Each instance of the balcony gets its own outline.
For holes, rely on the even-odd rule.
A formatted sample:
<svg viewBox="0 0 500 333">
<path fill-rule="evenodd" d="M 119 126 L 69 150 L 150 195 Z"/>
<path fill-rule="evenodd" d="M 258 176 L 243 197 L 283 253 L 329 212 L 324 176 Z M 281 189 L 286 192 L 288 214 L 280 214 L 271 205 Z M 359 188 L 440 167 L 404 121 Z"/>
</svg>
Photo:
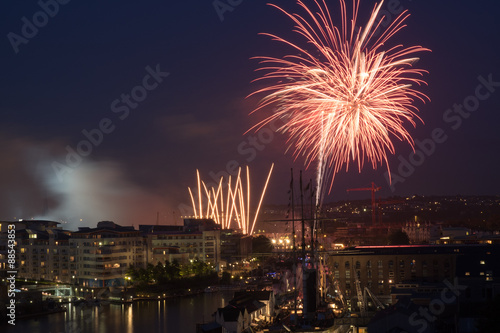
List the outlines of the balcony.
<svg viewBox="0 0 500 333">
<path fill-rule="evenodd" d="M 102 254 L 100 255 L 107 254 L 112 254 L 114 251 L 110 248 L 101 248 L 103 247 L 99 248 L 96 252 L 96 254 Z"/>
<path fill-rule="evenodd" d="M 94 260 L 97 262 L 108 262 L 110 261 L 117 260 L 110 257 L 98 257 Z"/>
</svg>

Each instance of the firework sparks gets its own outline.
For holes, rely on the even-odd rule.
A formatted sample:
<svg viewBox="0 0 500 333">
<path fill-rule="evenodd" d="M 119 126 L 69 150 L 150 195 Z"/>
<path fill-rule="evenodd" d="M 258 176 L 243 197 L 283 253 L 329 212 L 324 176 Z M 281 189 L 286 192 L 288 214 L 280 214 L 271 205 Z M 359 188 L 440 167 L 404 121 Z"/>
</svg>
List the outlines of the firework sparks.
<svg viewBox="0 0 500 333">
<path fill-rule="evenodd" d="M 234 185 L 231 176 L 228 177 L 227 184 L 223 183 L 223 178 L 221 178 L 217 187 L 208 188 L 201 178 L 198 169 L 197 174 L 198 201 L 197 203 L 190 187 L 188 189 L 192 203 L 194 213 L 196 218 L 208 218 L 212 219 L 224 229 L 230 229 L 234 223 L 245 234 L 252 235 L 254 231 L 255 226 L 266 190 L 275 164 L 272 164 L 262 191 L 260 197 L 253 219 L 250 216 L 250 173 L 248 165 L 246 168 L 246 191 L 245 191 L 241 175 L 241 168 L 239 168 Z"/>
<path fill-rule="evenodd" d="M 265 73 L 257 79 L 272 83 L 252 94 L 266 94 L 255 111 L 273 105 L 278 110 L 251 129 L 257 130 L 278 118 L 285 120 L 285 124 L 278 130 L 288 134 L 288 143 L 295 156 L 304 156 L 307 168 L 315 161 L 317 165 L 317 205 L 324 195 L 323 181 L 331 178 L 330 191 L 336 174 L 345 164 L 347 172 L 350 162 L 356 162 L 360 172 L 366 160 L 374 168 L 385 163 L 390 174 L 387 153 L 394 154 L 393 138 L 408 142 L 413 148 L 413 139 L 404 126 L 407 121 L 416 127 L 415 119 L 421 120 L 415 113 L 419 110 L 412 104 L 416 98 L 424 102 L 429 98 L 413 87 L 426 83 L 419 78 L 427 71 L 414 68 L 413 64 L 419 59 L 412 54 L 422 51 L 431 51 L 420 46 L 405 47 L 400 44 L 385 50 L 386 43 L 404 27 L 404 22 L 409 15 L 405 10 L 377 38 L 377 33 L 383 20 L 376 20 L 383 2 L 375 6 L 365 27 L 361 29 L 356 27 L 359 0 L 353 0 L 352 19 L 347 19 L 347 10 L 344 0 L 340 0 L 341 27 L 334 26 L 331 14 L 324 0 L 314 0 L 316 7 L 314 12 L 299 0 L 298 4 L 306 12 L 304 16 L 289 13 L 272 4 L 295 23 L 294 31 L 303 38 L 303 46 L 271 34 L 264 34 L 292 49 L 294 53 L 281 58 L 258 57 L 262 66 L 259 70 Z"/>
</svg>

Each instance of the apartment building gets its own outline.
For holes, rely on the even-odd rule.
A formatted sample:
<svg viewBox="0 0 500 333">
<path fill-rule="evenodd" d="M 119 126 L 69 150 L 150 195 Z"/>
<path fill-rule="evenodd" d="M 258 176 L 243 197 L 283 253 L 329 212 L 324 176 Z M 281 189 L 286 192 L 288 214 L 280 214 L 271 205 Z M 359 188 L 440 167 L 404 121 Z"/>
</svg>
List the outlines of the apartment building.
<svg viewBox="0 0 500 333">
<path fill-rule="evenodd" d="M 71 277 L 69 263 L 70 255 L 69 232 L 55 229 L 48 229 L 44 231 L 32 229 L 23 229 L 16 232 L 17 245 L 16 258 L 16 262 L 18 266 L 18 277 L 33 280 L 44 280 L 65 283 L 71 283 Z"/>
<path fill-rule="evenodd" d="M 120 286 L 125 284 L 124 278 L 127 270 L 130 266 L 139 267 L 145 267 L 146 262 L 145 245 L 143 238 L 139 230 L 135 230 L 134 227 L 121 226 L 109 221 L 103 221 L 98 223 L 96 228 L 80 227 L 78 231 L 73 232 L 69 241 L 71 249 L 70 258 L 69 258 L 71 274 L 75 277 L 75 283 L 82 286 L 94 287 L 115 286 Z"/>
<path fill-rule="evenodd" d="M 220 244 L 221 232 L 217 225 L 211 220 L 201 219 L 202 220 L 186 219 L 183 226 L 166 226 L 142 225 L 138 228 L 142 231 L 147 247 L 147 257 L 148 263 L 155 265 L 159 262 L 171 261 L 176 260 L 180 263 L 185 263 L 191 260 L 197 260 L 213 264 L 220 263 L 221 248 Z"/>
<path fill-rule="evenodd" d="M 100 221 L 95 228 L 79 227 L 77 231 L 61 230 L 59 222 L 36 220 L 23 221 L 0 222 L 0 276 L 6 276 L 8 257 L 7 244 L 8 236 L 7 229 L 9 224 L 14 224 L 16 231 L 16 263 L 18 267 L 18 277 L 33 280 L 43 280 L 89 287 L 120 286 L 125 284 L 125 274 L 130 267 L 145 267 L 148 262 L 155 265 L 159 262 L 172 261 L 176 260 L 181 263 L 197 260 L 213 264 L 219 263 L 221 251 L 220 230 L 212 220 L 186 220 L 183 226 L 141 226 L 138 231 L 131 226 L 121 226 L 111 221 Z"/>
<path fill-rule="evenodd" d="M 70 232 L 63 230 L 59 227 L 60 223 L 54 221 L 36 220 L 20 220 L 16 221 L 0 221 L 0 276 L 6 276 L 8 258 L 7 255 L 8 251 L 7 247 L 8 241 L 8 226 L 13 224 L 15 231 L 15 259 L 18 278 L 32 279 L 37 280 L 46 280 L 64 283 L 70 283 L 71 277 L 69 270 L 69 242 Z"/>
</svg>

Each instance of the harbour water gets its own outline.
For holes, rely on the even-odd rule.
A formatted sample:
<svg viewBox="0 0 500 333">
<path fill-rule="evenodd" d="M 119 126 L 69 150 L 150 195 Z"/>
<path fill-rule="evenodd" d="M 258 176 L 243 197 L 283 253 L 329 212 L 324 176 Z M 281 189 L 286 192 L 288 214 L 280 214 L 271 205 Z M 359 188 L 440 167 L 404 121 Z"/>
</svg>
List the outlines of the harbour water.
<svg viewBox="0 0 500 333">
<path fill-rule="evenodd" d="M 0 327 L 0 331 L 8 333 L 53 333 L 116 332 L 131 333 L 135 332 L 150 333 L 183 333 L 196 332 L 196 323 L 209 322 L 213 320 L 212 314 L 220 307 L 224 307 L 233 295 L 233 291 L 223 291 L 225 292 L 208 293 L 156 301 L 138 301 L 131 304 L 111 304 L 96 306 L 75 306 L 67 303 L 68 310 L 65 312 L 42 316 L 25 320 L 17 321 L 15 326 Z"/>
</svg>

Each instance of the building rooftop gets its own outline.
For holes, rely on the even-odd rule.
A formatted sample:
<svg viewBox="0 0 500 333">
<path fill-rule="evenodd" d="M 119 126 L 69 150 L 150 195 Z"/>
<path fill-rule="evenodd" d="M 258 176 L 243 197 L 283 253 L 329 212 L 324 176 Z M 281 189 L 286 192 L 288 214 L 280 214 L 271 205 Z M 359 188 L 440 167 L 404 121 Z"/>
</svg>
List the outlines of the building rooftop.
<svg viewBox="0 0 500 333">
<path fill-rule="evenodd" d="M 407 254 L 432 254 L 443 253 L 441 254 L 450 253 L 481 253 L 487 251 L 496 252 L 500 253 L 500 245 L 494 244 L 445 244 L 441 245 L 410 245 L 388 246 L 363 246 L 351 247 L 344 250 L 335 251 L 330 255 L 364 255 L 369 254 L 384 255 Z"/>
</svg>

